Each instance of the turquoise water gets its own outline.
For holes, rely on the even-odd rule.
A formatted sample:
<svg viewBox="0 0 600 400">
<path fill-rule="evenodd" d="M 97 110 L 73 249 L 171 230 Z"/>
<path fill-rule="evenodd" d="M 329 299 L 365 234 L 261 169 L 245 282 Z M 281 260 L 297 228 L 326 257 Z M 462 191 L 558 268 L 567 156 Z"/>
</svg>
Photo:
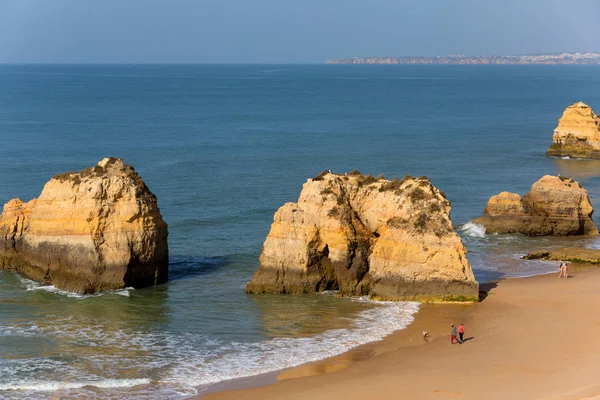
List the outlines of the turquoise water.
<svg viewBox="0 0 600 400">
<path fill-rule="evenodd" d="M 55 390 L 69 397 L 179 398 L 203 391 L 208 384 L 283 368 L 338 353 L 366 341 L 375 340 L 409 324 L 418 306 L 412 303 L 384 304 L 355 299 L 338 299 L 332 294 L 313 296 L 246 296 L 243 289 L 257 266 L 257 258 L 277 207 L 296 200 L 304 180 L 327 168 L 340 173 L 354 169 L 371 174 L 428 176 L 453 202 L 452 220 L 463 237 L 476 275 L 482 281 L 510 276 L 526 276 L 555 270 L 551 263 L 519 261 L 519 256 L 534 248 L 572 244 L 600 247 L 594 239 L 529 239 L 517 236 L 487 236 L 467 223 L 481 214 L 488 197 L 506 189 L 523 194 L 543 174 L 561 174 L 578 179 L 588 190 L 595 206 L 600 202 L 600 162 L 554 159 L 543 155 L 564 107 L 580 99 L 600 111 L 600 68 L 593 66 L 175 66 L 98 66 L 0 65 L 0 135 L 4 155 L 0 159 L 0 203 L 15 197 L 27 200 L 38 195 L 45 182 L 56 173 L 87 168 L 107 156 L 121 157 L 138 171 L 155 194 L 170 230 L 171 282 L 160 287 L 81 298 L 30 282 L 12 273 L 0 272 L 0 398 L 49 398 Z"/>
</svg>

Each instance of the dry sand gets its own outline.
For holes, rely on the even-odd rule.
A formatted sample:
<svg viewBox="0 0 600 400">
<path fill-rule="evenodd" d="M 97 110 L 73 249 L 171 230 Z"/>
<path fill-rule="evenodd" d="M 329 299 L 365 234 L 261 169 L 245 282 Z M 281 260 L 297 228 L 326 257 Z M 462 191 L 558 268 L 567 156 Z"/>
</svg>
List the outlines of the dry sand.
<svg viewBox="0 0 600 400">
<path fill-rule="evenodd" d="M 208 394 L 202 400 L 341 399 L 570 399 L 594 398 L 600 393 L 600 269 L 575 268 L 571 266 L 569 279 L 557 279 L 557 274 L 501 281 L 482 302 L 472 305 L 422 305 L 413 324 L 379 342 L 363 346 L 343 355 L 282 372 L 277 383 L 268 386 Z M 450 345 L 450 322 L 465 324 L 467 342 Z M 429 332 L 430 340 L 425 342 L 422 336 L 423 329 Z"/>
</svg>

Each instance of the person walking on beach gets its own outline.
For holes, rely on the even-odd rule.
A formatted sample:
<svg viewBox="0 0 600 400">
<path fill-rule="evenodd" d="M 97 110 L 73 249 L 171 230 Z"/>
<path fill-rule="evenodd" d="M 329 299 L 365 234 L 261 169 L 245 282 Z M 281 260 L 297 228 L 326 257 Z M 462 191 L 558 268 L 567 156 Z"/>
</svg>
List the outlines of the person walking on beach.
<svg viewBox="0 0 600 400">
<path fill-rule="evenodd" d="M 562 278 L 567 278 L 568 276 L 568 268 L 566 263 L 562 261 L 559 267 L 560 271 L 559 275 L 559 279 Z"/>
<path fill-rule="evenodd" d="M 461 343 L 460 342 L 457 338 L 457 329 L 454 324 L 451 324 L 451 344 L 455 344 L 454 343 L 455 340 L 457 343 Z"/>
<path fill-rule="evenodd" d="M 464 325 L 461 323 L 458 328 L 459 339 L 459 343 L 463 344 L 462 343 L 464 342 L 464 338 L 463 337 L 465 329 L 464 330 Z"/>
<path fill-rule="evenodd" d="M 559 279 L 562 278 L 563 274 L 563 267 L 564 263 L 562 261 L 559 266 L 559 277 L 558 277 Z"/>
</svg>

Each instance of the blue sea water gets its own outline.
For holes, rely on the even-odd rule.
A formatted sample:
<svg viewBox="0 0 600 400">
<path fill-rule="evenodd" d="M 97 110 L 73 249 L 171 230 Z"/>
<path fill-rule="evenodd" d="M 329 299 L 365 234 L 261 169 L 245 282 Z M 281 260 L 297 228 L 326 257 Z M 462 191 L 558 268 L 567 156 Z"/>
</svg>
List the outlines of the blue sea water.
<svg viewBox="0 0 600 400">
<path fill-rule="evenodd" d="M 307 65 L 197 66 L 140 65 L 0 65 L 0 204 L 16 197 L 26 200 L 36 197 L 53 174 L 90 167 L 106 156 L 120 157 L 134 166 L 157 197 L 169 230 L 171 282 L 163 286 L 82 298 L 34 283 L 12 273 L 0 271 L 0 398 L 48 398 L 55 392 L 73 398 L 103 397 L 146 398 L 150 396 L 176 399 L 205 390 L 207 384 L 284 368 L 333 355 L 406 326 L 419 307 L 412 303 L 376 303 L 358 299 L 339 299 L 331 294 L 312 296 L 245 296 L 244 287 L 258 265 L 258 256 L 275 211 L 286 202 L 296 200 L 303 182 L 326 168 L 340 173 L 355 169 L 371 174 L 428 176 L 452 200 L 452 220 L 467 246 L 469 259 L 479 280 L 540 274 L 555 270 L 551 264 L 518 259 L 530 249 L 572 244 L 600 247 L 595 239 L 524 238 L 516 235 L 486 235 L 468 222 L 481 214 L 489 196 L 505 190 L 524 194 L 535 180 L 548 173 L 574 177 L 587 189 L 595 206 L 600 203 L 600 161 L 551 159 L 543 155 L 564 107 L 580 99 L 600 111 L 600 68 L 596 66 L 383 66 Z"/>
</svg>

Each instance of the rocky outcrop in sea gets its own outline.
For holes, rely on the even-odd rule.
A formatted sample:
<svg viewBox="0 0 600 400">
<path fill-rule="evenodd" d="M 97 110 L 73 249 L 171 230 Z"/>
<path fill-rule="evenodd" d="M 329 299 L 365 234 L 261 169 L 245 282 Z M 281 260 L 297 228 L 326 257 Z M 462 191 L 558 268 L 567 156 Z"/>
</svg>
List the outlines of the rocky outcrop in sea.
<svg viewBox="0 0 600 400">
<path fill-rule="evenodd" d="M 166 282 L 168 278 L 168 264 L 167 225 L 163 220 L 158 207 L 156 198 L 131 166 L 125 165 L 121 159 L 106 158 L 93 168 L 56 175 L 45 185 L 39 197 L 26 203 L 14 198 L 6 204 L 0 218 L 0 269 L 14 270 L 33 280 L 53 285 L 57 288 L 83 294 L 119 289 L 125 287 L 145 287 Z"/>
<path fill-rule="evenodd" d="M 578 102 L 566 108 L 554 132 L 551 146 L 547 151 L 547 155 L 560 157 L 583 158 L 600 159 L 600 119 L 586 103 Z"/>
<path fill-rule="evenodd" d="M 365 176 L 353 171 L 347 176 L 326 172 L 306 182 L 296 203 L 286 203 L 274 214 L 274 220 L 260 255 L 260 265 L 247 287 L 247 293 L 312 293 L 337 289 L 341 295 L 368 295 L 372 298 L 390 300 L 413 300 L 426 302 L 449 301 L 474 301 L 478 299 L 478 285 L 466 257 L 466 251 L 460 238 L 453 229 L 450 217 L 450 203 L 442 192 L 433 186 L 426 177 L 388 180 L 382 177 Z"/>
<path fill-rule="evenodd" d="M 535 260 L 537 259 L 549 261 L 559 261 L 582 264 L 592 264 L 596 265 L 600 264 L 600 250 L 586 248 L 570 247 L 565 247 L 548 250 L 539 250 L 531 252 L 521 258 L 528 260 Z"/>
<path fill-rule="evenodd" d="M 598 230 L 592 219 L 593 209 L 586 191 L 578 182 L 569 178 L 546 175 L 533 184 L 529 192 L 523 196 L 514 193 L 504 192 L 491 197 L 485 208 L 483 216 L 472 222 L 483 225 L 488 233 L 519 233 L 530 236 L 598 235 Z"/>
</svg>

